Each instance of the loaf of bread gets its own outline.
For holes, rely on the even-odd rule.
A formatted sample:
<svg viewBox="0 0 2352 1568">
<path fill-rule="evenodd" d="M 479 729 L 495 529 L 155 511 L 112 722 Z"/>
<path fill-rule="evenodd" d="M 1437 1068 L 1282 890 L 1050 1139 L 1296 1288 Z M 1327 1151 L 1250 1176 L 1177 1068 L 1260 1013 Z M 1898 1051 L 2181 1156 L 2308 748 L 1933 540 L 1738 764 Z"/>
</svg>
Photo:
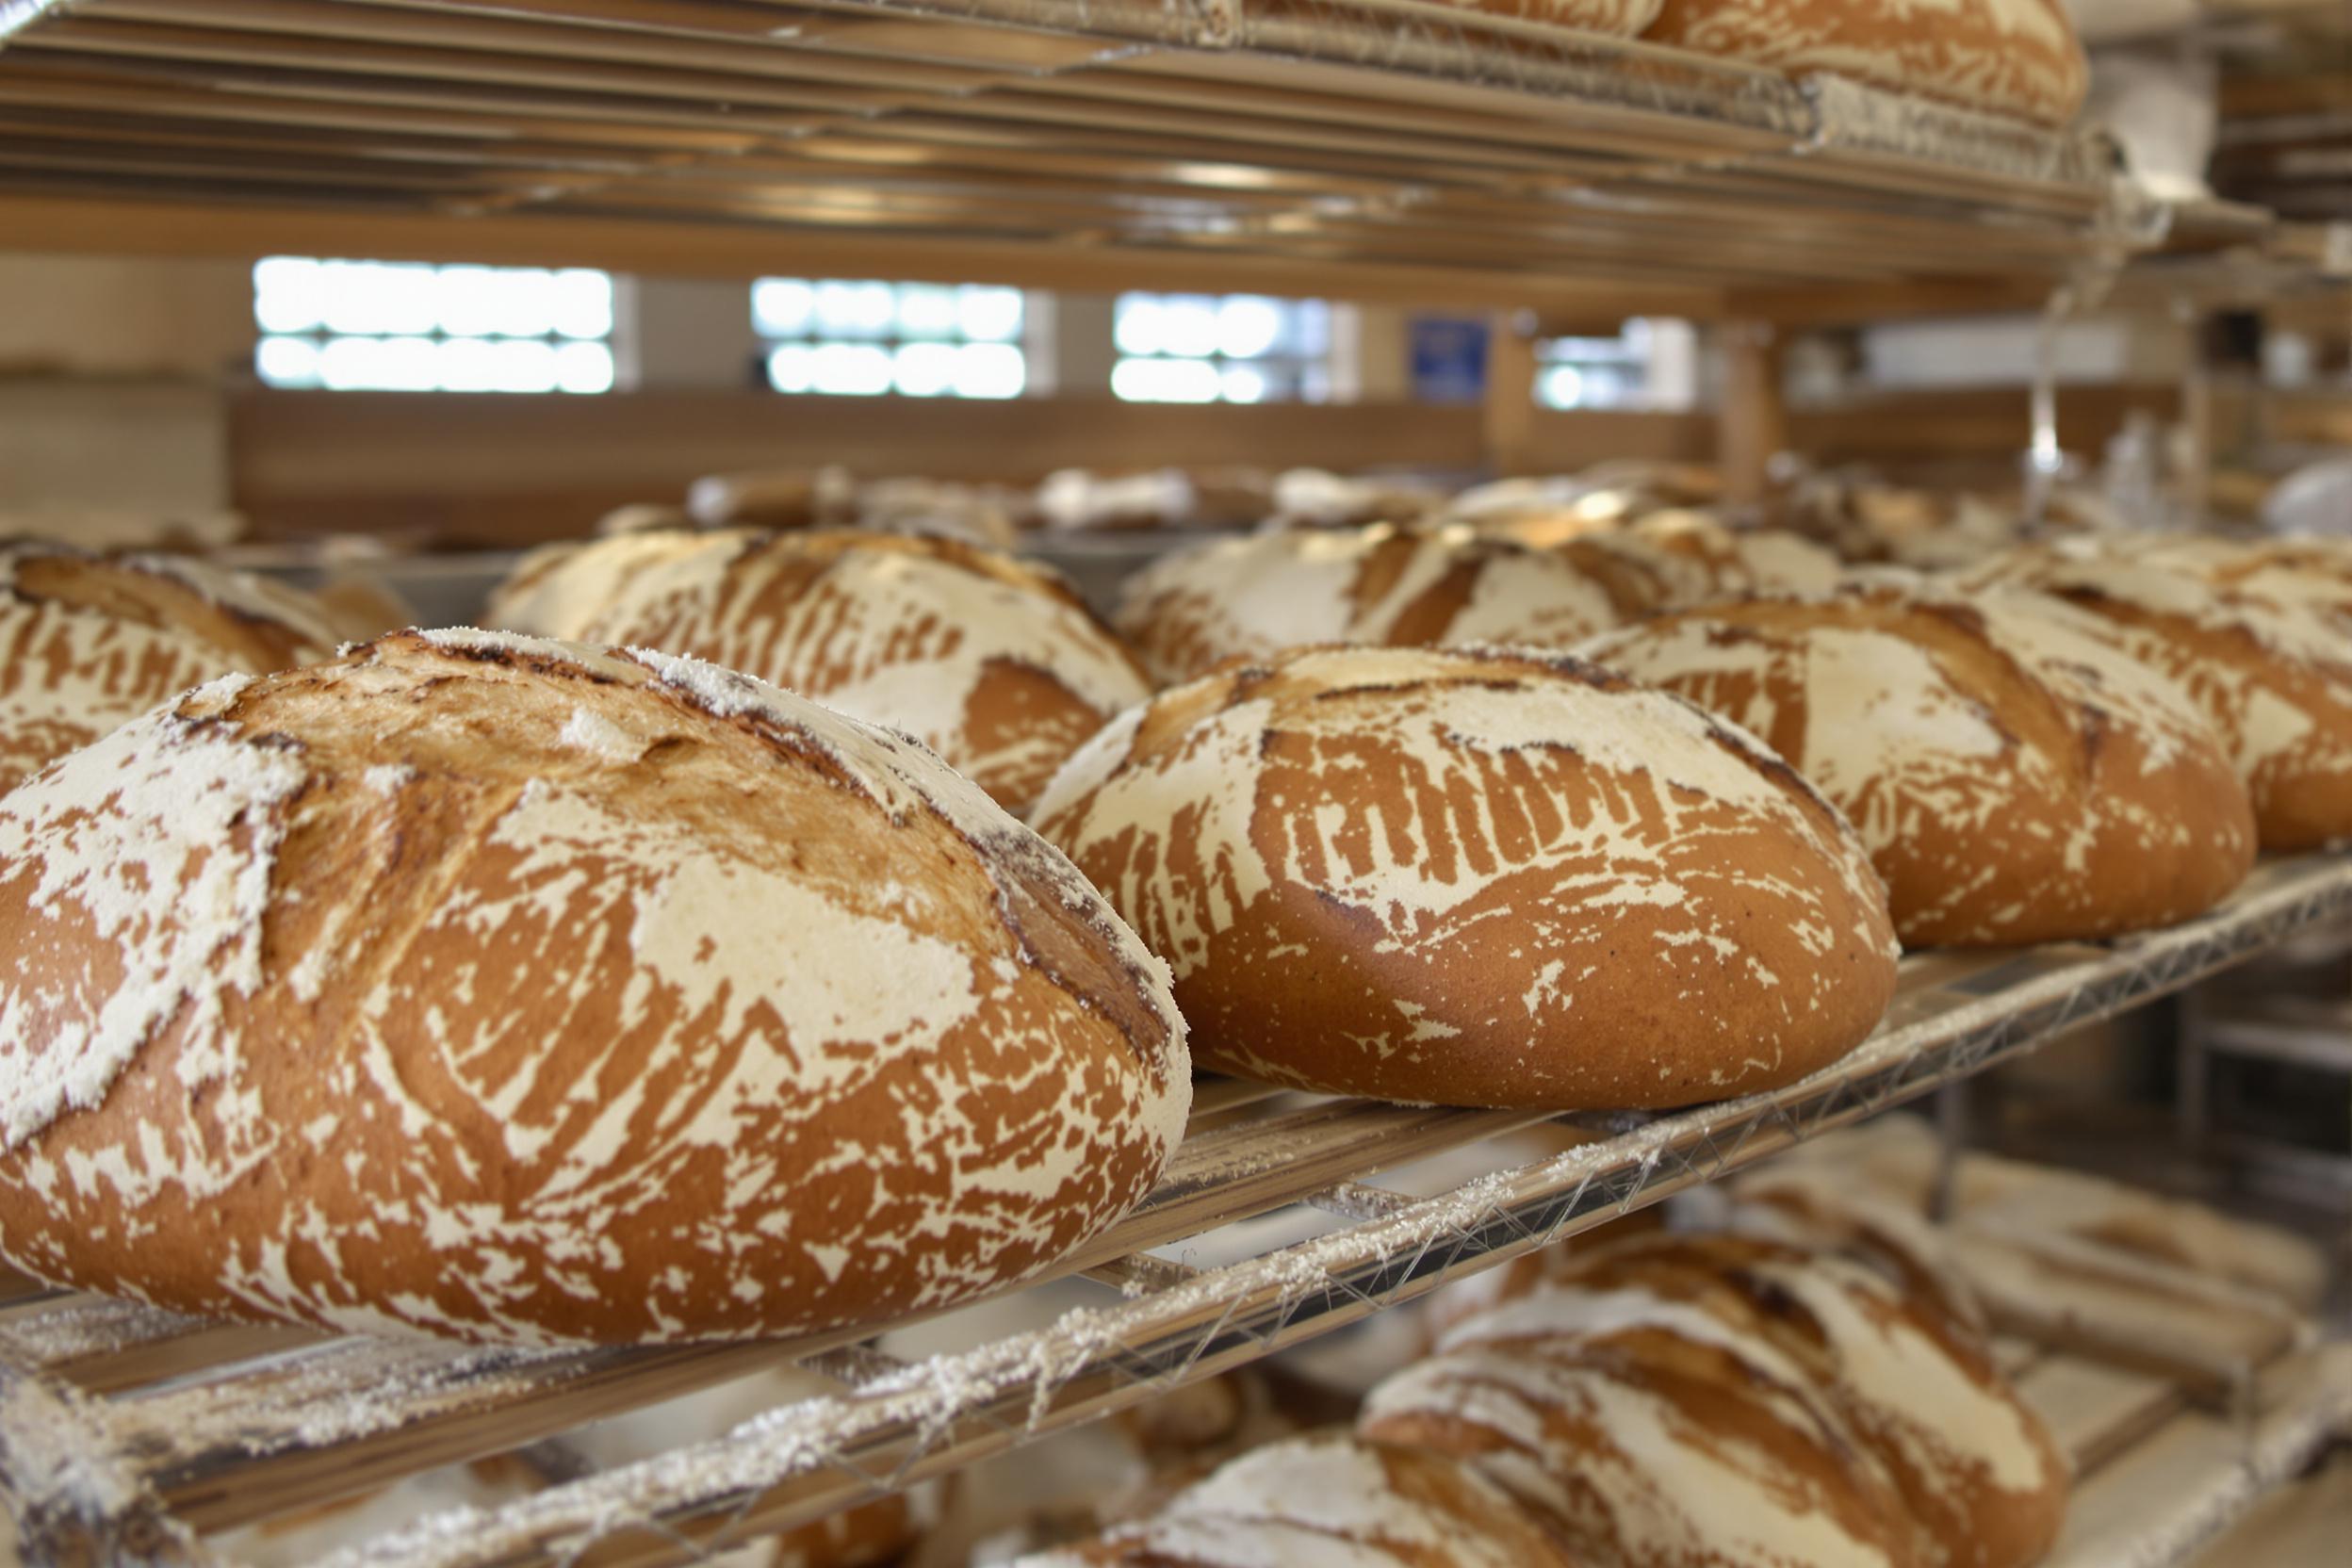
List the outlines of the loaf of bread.
<svg viewBox="0 0 2352 1568">
<path fill-rule="evenodd" d="M 1041 798 L 1036 819 L 1171 965 L 1197 1055 L 1219 1070 L 1299 1087 L 1421 1102 L 1560 1107 L 1676 1105 L 1783 1085 L 1837 1058 L 1869 1034 L 1892 994 L 1895 953 L 1880 887 L 1851 827 L 1776 757 L 1686 703 L 1573 660 L 1515 652 L 1301 648 L 1177 688 L 1120 718 L 1076 756 Z"/>
<path fill-rule="evenodd" d="M 2181 692 L 2100 640 L 2099 627 L 2065 605 L 2019 594 L 1974 596 L 1867 585 L 1820 596 L 1758 596 L 1659 616 L 1586 644 L 1585 657 L 1683 695 L 1754 733 L 1783 755 L 1854 823 L 1887 885 L 1898 934 L 1907 945 L 2024 943 L 2100 937 L 2175 923 L 2209 907 L 2244 879 L 2255 855 L 2252 809 L 2218 737 Z"/>
<path fill-rule="evenodd" d="M 775 1336 L 948 1305 L 1033 1275 L 1117 1219 L 1151 1188 L 1186 1118 L 1189 1061 L 1164 971 L 1064 859 L 919 746 L 747 678 L 683 660 L 466 631 L 401 634 L 292 674 L 217 682 L 149 713 L 0 801 L 0 1255 L 34 1277 L 201 1314 L 514 1343 L 682 1341 Z"/>
<path fill-rule="evenodd" d="M 1566 563 L 1503 539 L 1481 538 L 1466 530 L 1419 531 L 1382 525 L 1352 530 L 1294 530 L 1224 541 L 1164 559 L 1130 580 L 1116 624 L 1163 686 L 1195 678 L 1228 658 L 1262 659 L 1292 646 L 1338 643 L 1403 646 L 1449 646 L 1480 644 L 1564 647 L 1615 622 L 1603 589 Z"/>
<path fill-rule="evenodd" d="M 583 629 L 590 642 L 681 653 L 758 677 L 859 718 L 914 735 L 1009 809 L 1022 812 L 1064 760 L 1115 714 L 1150 695 L 1142 667 L 1052 569 L 956 541 L 826 530 L 783 534 L 740 534 L 640 567 Z"/>
<path fill-rule="evenodd" d="M 751 536 L 743 532 L 706 532 L 685 528 L 649 528 L 620 531 L 594 539 L 549 544 L 528 552 L 491 594 L 482 614 L 490 628 L 538 637 L 578 640 L 630 582 L 654 566 L 705 551 L 723 552 Z"/>
<path fill-rule="evenodd" d="M 2198 576 L 2123 555 L 2039 548 L 2003 556 L 1968 574 L 1970 583 L 2022 583 L 2077 605 L 2115 646 L 2182 686 L 2219 730 L 2252 798 L 2261 847 L 2272 852 L 2306 851 L 2352 833 L 2352 633 L 2339 618 L 2306 600 L 2263 597 L 2214 585 Z"/>
<path fill-rule="evenodd" d="M 1128 580 L 1114 624 L 1159 686 L 1195 679 L 1229 657 L 1263 658 L 1295 644 L 1349 642 L 1353 629 L 1392 599 L 1401 582 L 1425 585 L 1441 573 L 1449 549 L 1436 535 L 1386 525 L 1360 529 L 1292 530 L 1226 539 L 1164 556 Z"/>
<path fill-rule="evenodd" d="M 1456 1327 L 1436 1355 L 1402 1371 L 1372 1391 L 1358 1428 L 1370 1440 L 1436 1449 L 1471 1462 L 1550 1525 L 1583 1568 L 1645 1568 L 1663 1563 L 1711 1568 L 1928 1568 L 1922 1534 L 1887 1475 L 1804 1366 L 1759 1331 L 1702 1306 L 1636 1290 L 1614 1293 L 1537 1293 Z"/>
<path fill-rule="evenodd" d="M 1116 1529 L 1092 1544 L 1024 1557 L 1018 1568 L 1581 1568 L 1537 1520 L 1504 1490 L 1464 1464 L 1439 1453 L 1322 1432 L 1259 1448 L 1227 1464 L 1148 1520 Z"/>
<path fill-rule="evenodd" d="M 1792 73 L 1824 72 L 1972 108 L 2050 125 L 2064 124 L 2077 115 L 2088 88 L 2087 59 L 2060 0 L 1940 0 L 1931 7 L 1902 0 L 1667 0 L 1644 36 L 1650 41 Z"/>
<path fill-rule="evenodd" d="M 2198 577 L 2215 588 L 2248 598 L 2308 606 L 2339 616 L 2352 616 L 2352 538 L 2303 536 L 2236 542 L 2203 535 L 2156 535 L 2131 553 L 2147 564 Z"/>
<path fill-rule="evenodd" d="M 1794 532 L 1770 529 L 1733 529 L 1704 513 L 1686 509 L 1655 512 L 1636 521 L 1628 531 L 1633 537 L 1700 562 L 1708 568 L 1716 596 L 1748 592 L 1822 593 L 1838 585 L 1842 564 L 1833 551 Z"/>
<path fill-rule="evenodd" d="M 1946 1568 L 2024 1568 L 2046 1554 L 2063 1522 L 2069 1487 L 2069 1463 L 2040 1418 L 2009 1386 L 1981 1334 L 1946 1315 L 1935 1298 L 1908 1295 L 1870 1269 L 1839 1256 L 1751 1238 L 1717 1234 L 1641 1238 L 1574 1257 L 1531 1294 L 1544 1298 L 1535 1315 L 1548 1326 L 1568 1317 L 1612 1325 L 1641 1298 L 1698 1308 L 1732 1332 L 1767 1341 L 1800 1368 L 1890 1478 L 1906 1511 L 1923 1527 L 1922 1560 Z M 1511 1310 L 1507 1304 L 1483 1331 L 1474 1319 L 1463 1337 L 1504 1331 Z"/>
<path fill-rule="evenodd" d="M 0 792 L 190 686 L 228 673 L 262 674 L 326 656 L 339 641 L 326 617 L 309 597 L 268 580 L 179 557 L 154 554 L 104 559 L 54 544 L 0 545 Z"/>
</svg>

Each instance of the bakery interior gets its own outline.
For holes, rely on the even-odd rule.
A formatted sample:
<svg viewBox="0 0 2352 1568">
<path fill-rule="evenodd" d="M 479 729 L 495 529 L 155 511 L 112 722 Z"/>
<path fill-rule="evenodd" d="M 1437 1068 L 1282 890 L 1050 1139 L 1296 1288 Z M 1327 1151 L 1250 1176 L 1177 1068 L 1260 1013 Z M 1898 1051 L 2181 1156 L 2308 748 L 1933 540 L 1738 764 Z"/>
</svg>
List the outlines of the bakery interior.
<svg viewBox="0 0 2352 1568">
<path fill-rule="evenodd" d="M 0 1562 L 434 1568 L 722 1562 L 739 1568 L 2341 1565 L 2352 1552 L 2352 5 L 2278 0 L 0 0 Z"/>
</svg>

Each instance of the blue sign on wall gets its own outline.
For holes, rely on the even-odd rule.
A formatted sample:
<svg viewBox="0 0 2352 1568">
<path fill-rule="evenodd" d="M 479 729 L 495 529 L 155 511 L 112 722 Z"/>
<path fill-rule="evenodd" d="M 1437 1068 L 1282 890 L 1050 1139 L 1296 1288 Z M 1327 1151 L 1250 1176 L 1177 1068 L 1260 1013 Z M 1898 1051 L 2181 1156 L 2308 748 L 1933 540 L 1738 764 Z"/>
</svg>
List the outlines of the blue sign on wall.
<svg viewBox="0 0 2352 1568">
<path fill-rule="evenodd" d="M 1414 316 L 1409 321 L 1410 363 L 1414 400 L 1433 403 L 1468 403 L 1482 400 L 1486 381 L 1489 324 L 1485 318 L 1439 316 Z"/>
</svg>

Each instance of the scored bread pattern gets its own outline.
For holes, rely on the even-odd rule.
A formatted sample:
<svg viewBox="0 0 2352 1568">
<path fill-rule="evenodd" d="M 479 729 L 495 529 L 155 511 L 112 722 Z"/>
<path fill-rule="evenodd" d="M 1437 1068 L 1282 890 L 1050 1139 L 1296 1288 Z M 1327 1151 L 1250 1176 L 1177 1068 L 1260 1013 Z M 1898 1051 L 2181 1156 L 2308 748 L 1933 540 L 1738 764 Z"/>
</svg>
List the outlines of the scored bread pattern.
<svg viewBox="0 0 2352 1568">
<path fill-rule="evenodd" d="M 546 545 L 528 553 L 491 595 L 484 610 L 484 624 L 499 629 L 563 640 L 584 640 L 593 622 L 645 570 L 705 551 L 725 551 L 754 536 L 744 529 L 706 532 L 675 527 L 619 533 L 610 537 Z"/>
<path fill-rule="evenodd" d="M 523 1343 L 749 1338 L 940 1306 L 1031 1274 L 1122 1215 L 1154 1182 L 1189 1104 L 1188 1056 L 1163 971 L 1069 864 L 917 745 L 697 662 L 472 632 L 404 634 L 290 676 L 218 684 L 157 710 L 0 803 L 0 1252 L 37 1276 L 200 1313 Z"/>
<path fill-rule="evenodd" d="M 1265 658 L 1289 646 L 1335 643 L 1405 646 L 1513 645 L 1564 647 L 1613 623 L 1617 618 L 1604 587 L 1561 559 L 1458 528 L 1425 532 L 1383 524 L 1361 529 L 1283 531 L 1214 544 L 1166 558 L 1131 579 L 1117 623 L 1154 678 L 1164 685 L 1197 678 L 1229 657 Z"/>
<path fill-rule="evenodd" d="M 2107 554 L 2082 556 L 2031 548 L 1996 559 L 1968 576 L 1972 584 L 2023 584 L 2089 611 L 2083 622 L 2123 652 L 2161 672 L 2187 692 L 2219 732 L 2252 797 L 2262 848 L 2271 851 L 2309 850 L 2352 833 L 2352 662 L 2343 621 L 2310 597 L 2257 597 L 2154 561 Z"/>
<path fill-rule="evenodd" d="M 2212 727 L 2180 691 L 2103 642 L 2097 625 L 2064 604 L 2023 595 L 1960 595 L 1859 586 L 1819 597 L 1755 597 L 1658 617 L 1585 644 L 1584 656 L 1688 697 L 1764 739 L 1816 786 L 1855 825 L 1889 888 L 1898 930 L 1908 943 L 2018 942 L 2086 938 L 2176 922 L 2208 907 L 2243 878 L 2254 857 L 2253 816 Z"/>
<path fill-rule="evenodd" d="M 2009 1385 L 1980 1333 L 1946 1310 L 1935 1293 L 1921 1294 L 1847 1256 L 1751 1237 L 1715 1234 L 1648 1237 L 1586 1253 L 1544 1254 L 1550 1275 L 1520 1299 L 1471 1323 L 1462 1335 L 1509 1338 L 1520 1327 L 1541 1338 L 1590 1322 L 1613 1323 L 1628 1292 L 1641 1292 L 1704 1314 L 1723 1330 L 1771 1344 L 1824 1399 L 1853 1445 L 1886 1475 L 1907 1515 L 1920 1526 L 1917 1550 L 1935 1568 L 2020 1568 L 2042 1558 L 2064 1521 L 2069 1463 L 2044 1423 Z"/>
<path fill-rule="evenodd" d="M 1448 1103 L 1674 1104 L 1787 1081 L 1845 1051 L 1875 1022 L 1892 983 L 1892 942 L 1880 887 L 1850 828 L 1776 758 L 1689 705 L 1573 661 L 1510 652 L 1304 648 L 1179 688 L 1119 720 L 1079 753 L 1040 801 L 1036 818 L 1173 968 L 1198 1054 L 1223 1069 L 1299 1086 Z"/>
<path fill-rule="evenodd" d="M 1467 1459 L 1560 1529 L 1582 1560 L 1628 1565 L 1667 1562 L 1708 1568 L 1917 1568 L 1916 1531 L 1886 1477 L 1862 1456 L 1847 1424 L 1797 1364 L 1766 1337 L 1643 1289 L 1624 1289 L 1572 1299 L 1538 1294 L 1456 1327 L 1435 1355 L 1381 1382 L 1367 1398 L 1359 1430 L 1375 1440 L 1429 1446 Z"/>
<path fill-rule="evenodd" d="M 750 673 L 858 717 L 912 734 L 1011 810 L 1022 811 L 1068 756 L 1119 711 L 1145 699 L 1150 688 L 1135 660 L 1051 570 L 957 541 L 840 531 L 736 535 L 643 567 L 584 628 L 587 641 L 662 648 Z"/>
<path fill-rule="evenodd" d="M 2088 87 L 2087 61 L 2059 0 L 1667 0 L 1646 35 L 1651 41 L 1785 71 L 1832 73 L 1887 88 L 2050 124 L 2065 123 L 2079 110 Z"/>
<path fill-rule="evenodd" d="M 1318 1433 L 1260 1447 L 1226 1464 L 1149 1519 L 1112 1530 L 1099 1542 L 1023 1558 L 1017 1568 L 1154 1568 L 1181 1563 L 1185 1568 L 1573 1568 L 1574 1560 L 1506 1492 L 1451 1459 L 1429 1451 L 1371 1443 L 1341 1433 Z"/>
<path fill-rule="evenodd" d="M 1156 682 L 1166 686 L 1195 678 L 1230 656 L 1264 657 L 1293 644 L 1348 642 L 1359 621 L 1405 580 L 1426 585 L 1441 568 L 1447 551 L 1434 536 L 1382 524 L 1362 529 L 1290 530 L 1224 540 L 1165 556 L 1129 579 L 1115 623 Z"/>
<path fill-rule="evenodd" d="M 81 747 L 175 694 L 228 673 L 258 674 L 327 654 L 338 640 L 312 608 L 288 592 L 220 568 L 156 554 L 102 561 L 60 547 L 27 544 L 0 547 L 0 793 L 53 760 Z"/>
</svg>

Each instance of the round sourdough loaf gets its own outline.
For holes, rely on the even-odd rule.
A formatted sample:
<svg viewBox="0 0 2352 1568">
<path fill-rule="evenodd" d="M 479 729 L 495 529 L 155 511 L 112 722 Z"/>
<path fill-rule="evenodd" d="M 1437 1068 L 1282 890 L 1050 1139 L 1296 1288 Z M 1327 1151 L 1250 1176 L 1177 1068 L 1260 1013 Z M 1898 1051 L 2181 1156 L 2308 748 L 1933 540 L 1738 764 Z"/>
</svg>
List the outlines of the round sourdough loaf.
<svg viewBox="0 0 2352 1568">
<path fill-rule="evenodd" d="M 1451 647 L 1482 645 L 1560 649 L 1615 624 L 1618 617 L 1604 587 L 1560 557 L 1501 539 L 1477 537 L 1452 529 L 1442 535 L 1444 554 L 1423 557 L 1424 573 L 1408 575 L 1380 602 L 1367 608 L 1349 629 L 1347 641 L 1399 647 Z"/>
<path fill-rule="evenodd" d="M 1380 524 L 1365 528 L 1284 530 L 1223 540 L 1164 557 L 1129 579 L 1114 623 L 1158 684 L 1170 685 L 1195 678 L 1230 657 L 1262 658 L 1292 645 L 1350 641 L 1358 624 L 1390 602 L 1404 582 L 1426 587 L 1443 569 L 1450 548 L 1435 534 Z"/>
<path fill-rule="evenodd" d="M 177 556 L 150 555 L 101 558 L 52 544 L 0 545 L 0 792 L 54 760 L 85 745 L 178 692 L 225 673 L 262 674 L 324 657 L 338 642 L 324 613 L 305 596 L 265 580 Z"/>
<path fill-rule="evenodd" d="M 640 569 L 583 630 L 588 641 L 681 653 L 751 674 L 860 718 L 910 733 L 1016 813 L 1024 809 L 1065 760 L 1113 715 L 1150 695 L 1143 669 L 1067 583 L 1051 570 L 963 541 L 847 531 L 816 531 L 783 534 L 741 533 Z"/>
<path fill-rule="evenodd" d="M 1939 0 L 1929 6 L 1912 0 L 1666 0 L 1646 40 L 1792 73 L 1825 72 L 1977 109 L 2057 126 L 2074 119 L 2088 90 L 2087 60 L 2060 0 Z"/>
<path fill-rule="evenodd" d="M 1320 1433 L 1269 1445 L 1232 1461 L 1151 1518 L 1119 1527 L 1096 1542 L 1023 1558 L 1016 1568 L 1569 1568 L 1577 1563 L 1509 1493 L 1448 1455 L 1365 1441 L 1342 1433 Z"/>
<path fill-rule="evenodd" d="M 1921 1527 L 1923 1560 L 1948 1568 L 2025 1568 L 2047 1553 L 2064 1520 L 2070 1485 L 2070 1464 L 2040 1417 L 2011 1388 L 1984 1339 L 1928 1298 L 1907 1294 L 1867 1266 L 1834 1255 L 1741 1236 L 1713 1235 L 1643 1237 L 1574 1257 L 1532 1293 L 1546 1298 L 1536 1316 L 1547 1329 L 1579 1315 L 1591 1323 L 1613 1324 L 1639 1297 L 1699 1308 L 1731 1332 L 1770 1343 L 1804 1372 L 1889 1477 L 1909 1515 Z"/>
<path fill-rule="evenodd" d="M 1868 1034 L 1891 996 L 1896 956 L 1880 887 L 1857 841 L 1835 810 L 1757 743 L 1680 700 L 1575 661 L 1519 652 L 1299 648 L 1176 689 L 1119 719 L 1080 752 L 1041 799 L 1037 819 L 1172 967 L 1198 1056 L 1217 1069 L 1298 1087 L 1424 1102 L 1564 1107 L 1678 1105 L 1781 1085 L 1836 1059 Z"/>
<path fill-rule="evenodd" d="M 1585 644 L 1583 656 L 1685 696 L 1761 737 L 1854 822 L 1888 888 L 1898 935 L 1907 945 L 2024 943 L 2100 937 L 2175 923 L 2209 907 L 2243 880 L 2255 856 L 2253 813 L 2218 735 L 2175 686 L 2099 640 L 2099 629 L 2062 603 L 2018 594 L 1973 596 L 1869 585 L 1821 596 L 1751 597 L 1659 616 Z"/>
<path fill-rule="evenodd" d="M 2303 605 L 2342 617 L 2352 617 L 2352 538 L 2302 536 L 2253 541 L 2233 541 L 2197 535 L 2156 536 L 2131 553 L 2134 560 L 2197 577 L 2216 588 L 2255 599 Z"/>
<path fill-rule="evenodd" d="M 1694 1305 L 1634 1289 L 1604 1296 L 1539 1292 L 1454 1327 L 1436 1353 L 1374 1388 L 1358 1428 L 1370 1440 L 1431 1448 L 1470 1462 L 1550 1525 L 1580 1563 L 1730 1568 L 1926 1568 L 1919 1529 L 1884 1469 L 1862 1450 L 1850 1425 L 1799 1363 L 1763 1333 Z"/>
<path fill-rule="evenodd" d="M 1579 641 L 1617 621 L 1605 589 L 1565 561 L 1505 539 L 1481 537 L 1463 528 L 1420 531 L 1378 525 L 1359 530 L 1296 530 L 1223 542 L 1162 561 L 1131 580 L 1118 621 L 1157 680 L 1168 685 L 1197 678 L 1229 658 L 1262 659 L 1291 646 L 1340 643 L 1395 646 L 1450 646 L 1489 644 L 1558 648 Z"/>
<path fill-rule="evenodd" d="M 2102 637 L 2185 689 L 2218 730 L 2252 798 L 2260 846 L 2274 853 L 2308 850 L 2352 834 L 2352 627 L 2309 601 L 2256 596 L 2150 561 L 2031 548 L 1997 560 L 1970 574 L 1972 583 L 2023 583 L 2089 612 Z"/>
<path fill-rule="evenodd" d="M 514 1343 L 681 1341 L 781 1335 L 949 1304 L 1031 1275 L 1119 1217 L 1153 1183 L 1189 1106 L 1188 1059 L 1163 971 L 1063 858 L 917 745 L 743 678 L 689 662 L 465 631 L 400 634 L 304 671 L 208 685 L 112 734 L 0 802 L 0 1254 L 36 1277 L 198 1313 Z"/>
<path fill-rule="evenodd" d="M 533 636 L 577 640 L 633 580 L 654 566 L 705 551 L 725 552 L 751 535 L 743 531 L 703 531 L 685 527 L 665 527 L 617 532 L 601 538 L 546 545 L 526 554 L 490 595 L 482 619 L 493 628 Z"/>
</svg>

